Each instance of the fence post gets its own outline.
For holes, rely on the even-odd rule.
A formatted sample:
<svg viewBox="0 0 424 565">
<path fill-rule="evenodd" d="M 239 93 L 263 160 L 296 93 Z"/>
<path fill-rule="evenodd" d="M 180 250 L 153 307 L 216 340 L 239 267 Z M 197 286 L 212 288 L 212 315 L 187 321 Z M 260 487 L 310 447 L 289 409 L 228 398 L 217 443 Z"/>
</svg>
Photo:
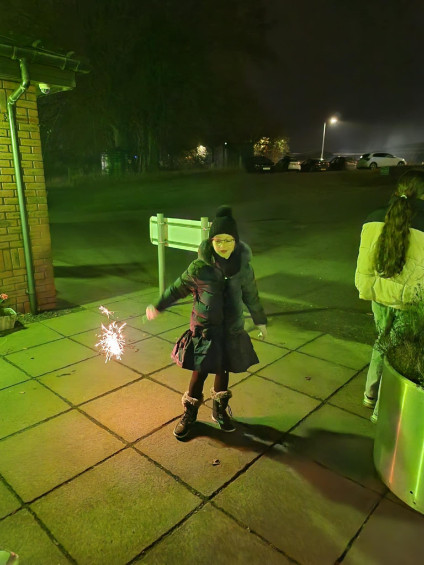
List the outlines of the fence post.
<svg viewBox="0 0 424 565">
<path fill-rule="evenodd" d="M 209 238 L 209 222 L 207 217 L 201 217 L 201 235 L 202 241 Z"/>
<path fill-rule="evenodd" d="M 157 214 L 158 243 L 158 258 L 159 280 L 159 294 L 161 297 L 165 289 L 165 229 L 164 214 Z"/>
</svg>

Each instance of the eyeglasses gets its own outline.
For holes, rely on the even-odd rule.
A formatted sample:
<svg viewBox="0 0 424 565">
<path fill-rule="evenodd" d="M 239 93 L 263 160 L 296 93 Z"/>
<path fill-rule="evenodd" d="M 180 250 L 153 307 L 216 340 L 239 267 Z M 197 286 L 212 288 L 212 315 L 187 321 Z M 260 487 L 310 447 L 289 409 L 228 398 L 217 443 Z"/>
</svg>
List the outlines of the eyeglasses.
<svg viewBox="0 0 424 565">
<path fill-rule="evenodd" d="M 234 239 L 229 239 L 221 240 L 213 239 L 212 237 L 212 240 L 215 244 L 219 246 L 225 244 L 229 244 L 235 241 Z"/>
</svg>

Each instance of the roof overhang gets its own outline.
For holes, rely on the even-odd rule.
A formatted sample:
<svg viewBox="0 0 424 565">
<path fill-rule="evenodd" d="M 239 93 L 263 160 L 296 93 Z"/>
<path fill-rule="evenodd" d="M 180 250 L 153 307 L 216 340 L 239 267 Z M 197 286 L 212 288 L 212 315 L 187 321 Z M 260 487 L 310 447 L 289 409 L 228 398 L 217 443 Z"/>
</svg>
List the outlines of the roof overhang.
<svg viewBox="0 0 424 565">
<path fill-rule="evenodd" d="M 5 43 L 0 43 L 0 79 L 16 82 L 21 82 L 21 74 L 19 60 L 21 58 L 25 58 L 29 69 L 30 80 L 32 84 L 46 83 L 50 85 L 50 93 L 73 89 L 76 85 L 76 73 L 88 73 L 91 69 L 90 65 L 84 60 L 77 59 L 64 55 L 46 51 L 30 47 L 22 47 Z"/>
</svg>

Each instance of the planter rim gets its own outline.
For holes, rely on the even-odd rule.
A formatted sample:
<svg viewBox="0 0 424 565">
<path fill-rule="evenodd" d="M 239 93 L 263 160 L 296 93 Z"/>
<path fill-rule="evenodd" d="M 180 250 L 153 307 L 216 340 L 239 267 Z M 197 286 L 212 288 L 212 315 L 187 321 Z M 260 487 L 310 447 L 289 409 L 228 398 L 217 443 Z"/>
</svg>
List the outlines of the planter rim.
<svg viewBox="0 0 424 565">
<path fill-rule="evenodd" d="M 416 389 L 423 392 L 424 394 L 424 387 L 423 387 L 418 384 L 411 381 L 411 380 L 404 376 L 400 373 L 391 365 L 386 356 L 384 356 L 384 364 L 385 368 L 397 377 L 405 382 L 406 386 Z"/>
</svg>

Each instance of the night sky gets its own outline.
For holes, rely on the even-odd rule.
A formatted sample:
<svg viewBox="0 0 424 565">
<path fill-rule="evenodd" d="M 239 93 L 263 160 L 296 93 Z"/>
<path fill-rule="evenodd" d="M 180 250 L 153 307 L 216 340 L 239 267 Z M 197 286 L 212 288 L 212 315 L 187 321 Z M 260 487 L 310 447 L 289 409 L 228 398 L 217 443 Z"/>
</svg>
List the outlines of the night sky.
<svg viewBox="0 0 424 565">
<path fill-rule="evenodd" d="M 258 64 L 252 61 L 245 66 L 247 84 L 270 121 L 289 138 L 291 152 L 304 152 L 321 150 L 323 122 L 336 113 L 339 117 L 339 123 L 327 129 L 326 150 L 338 153 L 360 153 L 371 151 L 387 150 L 402 156 L 402 145 L 424 142 L 424 2 L 408 0 L 263 0 L 264 10 L 270 28 L 262 41 L 273 57 Z M 51 40 L 53 45 L 61 38 L 60 27 L 66 19 L 62 14 L 73 10 L 74 0 L 67 0 L 61 9 L 52 11 L 49 3 L 41 0 L 15 0 L 12 8 L 4 13 L 0 25 L 0 32 L 18 31 L 31 37 Z M 78 49 L 102 69 L 89 47 L 90 41 L 79 41 L 84 34 L 84 24 L 77 19 L 64 40 L 69 49 Z M 99 14 L 95 21 L 100 29 L 108 27 Z M 219 13 L 211 1 L 212 13 Z M 178 50 L 180 44 L 176 40 L 172 45 Z M 180 6 L 176 0 L 169 5 Z M 231 35 L 236 36 L 235 30 L 231 27 Z M 211 22 L 211 30 L 218 24 Z M 107 59 L 103 66 L 112 64 Z M 57 28 L 51 22 L 59 21 Z M 195 22 L 191 29 L 198 29 Z M 263 113 L 258 112 L 259 122 Z M 113 9 L 107 14 L 110 19 Z M 161 5 L 166 14 L 165 4 Z"/>
<path fill-rule="evenodd" d="M 291 141 L 291 151 L 314 150 L 320 146 L 324 119 L 338 112 L 343 121 L 327 130 L 326 148 L 333 151 L 363 151 L 395 148 L 404 143 L 424 142 L 424 60 L 424 3 L 405 1 L 370 0 L 366 2 L 296 0 L 290 3 L 280 0 L 268 0 L 268 17 L 274 24 L 266 39 L 276 60 L 251 72 L 249 83 L 257 91 L 259 100 L 286 129 Z"/>
</svg>

